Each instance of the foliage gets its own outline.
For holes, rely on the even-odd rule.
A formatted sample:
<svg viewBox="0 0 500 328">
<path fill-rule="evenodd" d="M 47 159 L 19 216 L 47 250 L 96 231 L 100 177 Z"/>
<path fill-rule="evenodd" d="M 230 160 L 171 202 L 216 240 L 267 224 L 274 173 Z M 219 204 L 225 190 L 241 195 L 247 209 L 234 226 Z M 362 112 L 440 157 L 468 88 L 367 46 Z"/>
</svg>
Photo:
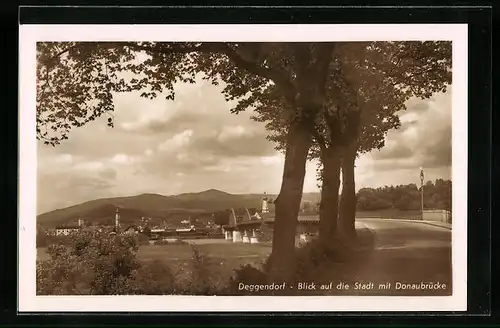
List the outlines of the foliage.
<svg viewBox="0 0 500 328">
<path fill-rule="evenodd" d="M 95 231 L 86 230 L 72 235 L 70 245 L 52 244 L 47 248 L 51 259 L 37 264 L 37 293 L 42 294 L 89 294 L 100 295 L 119 294 L 127 280 L 131 275 L 133 270 L 138 268 L 139 264 L 135 257 L 138 247 L 134 238 L 129 236 L 105 235 Z"/>
<path fill-rule="evenodd" d="M 273 235 L 273 230 L 270 226 L 266 224 L 262 224 L 256 233 L 257 233 L 257 237 L 260 242 L 263 243 L 272 241 Z"/>
<path fill-rule="evenodd" d="M 171 269 L 163 262 L 158 260 L 142 262 L 139 268 L 133 270 L 130 277 L 123 286 L 120 294 L 135 295 L 163 295 L 174 294 L 176 290 L 175 276 Z"/>
<path fill-rule="evenodd" d="M 253 284 L 267 284 L 268 274 L 268 267 L 262 270 L 248 264 L 236 270 L 231 278 L 218 269 L 220 265 L 216 259 L 208 257 L 195 247 L 191 248 L 191 259 L 177 267 L 162 260 L 152 260 L 140 261 L 136 259 L 137 246 L 134 240 L 135 235 L 125 236 L 111 236 L 84 231 L 73 235 L 71 246 L 55 244 L 49 247 L 50 260 L 37 263 L 37 294 L 42 295 L 164 295 L 172 294 L 181 295 L 238 295 L 246 294 L 238 289 L 238 283 Z M 295 280 L 300 281 L 312 276 L 319 265 L 326 259 L 327 263 L 338 262 L 354 257 L 345 252 L 345 248 L 336 247 L 326 252 L 319 249 L 317 244 L 311 243 L 305 246 L 303 250 L 297 250 L 294 256 L 299 264 L 297 270 L 294 274 Z M 259 295 L 274 292 L 265 291 Z"/>
<path fill-rule="evenodd" d="M 420 188 L 415 184 L 408 185 L 388 186 L 374 189 L 372 188 L 363 188 L 358 191 L 357 196 L 357 206 L 358 210 L 377 210 L 391 208 L 395 208 L 401 210 L 419 210 L 421 207 L 421 197 Z M 428 209 L 442 209 L 451 211 L 452 191 L 452 182 L 449 180 L 438 179 L 434 182 L 428 181 L 424 186 L 424 207 Z"/>
<path fill-rule="evenodd" d="M 144 235 L 148 238 L 151 238 L 151 229 L 149 225 L 145 225 L 142 229 L 142 233 L 140 233 Z"/>
<path fill-rule="evenodd" d="M 37 247 L 46 247 L 54 244 L 65 245 L 67 246 L 72 244 L 72 234 L 66 235 L 57 235 L 37 233 Z"/>
<path fill-rule="evenodd" d="M 164 261 L 139 261 L 136 257 L 138 247 L 136 235 L 112 235 L 104 234 L 93 231 L 84 230 L 71 236 L 69 244 L 51 244 L 48 248 L 49 260 L 37 262 L 37 294 L 42 295 L 155 295 L 175 294 L 196 295 L 212 295 L 227 287 L 227 281 L 215 280 L 211 270 L 211 260 L 194 247 L 192 251 L 192 257 L 188 266 L 174 272 Z"/>
<path fill-rule="evenodd" d="M 223 93 L 227 100 L 238 101 L 232 111 L 237 112 L 246 109 L 250 104 L 246 99 L 249 93 L 259 92 L 271 81 L 279 85 L 291 85 L 285 70 L 291 67 L 288 44 L 262 43 L 203 43 L 181 42 L 172 43 L 154 42 L 39 42 L 37 46 L 37 136 L 47 144 L 55 145 L 66 139 L 69 131 L 73 126 L 81 126 L 105 114 L 109 115 L 108 124 L 113 126 L 113 93 L 140 91 L 141 96 L 152 99 L 162 95 L 168 99 L 175 99 L 174 86 L 176 82 L 195 83 L 196 73 L 203 73 L 203 78 L 217 84 L 224 82 Z"/>
<path fill-rule="evenodd" d="M 383 147 L 387 132 L 400 126 L 398 113 L 406 108 L 405 103 L 410 97 L 430 98 L 435 92 L 444 92 L 451 81 L 451 42 L 425 42 L 381 42 L 337 43 L 334 53 L 327 82 L 326 105 L 316 120 L 314 130 L 314 144 L 310 151 L 310 158 L 321 158 L 321 148 L 327 148 L 333 145 L 346 145 L 350 138 L 357 140 L 357 149 L 359 154 Z M 253 119 L 266 123 L 266 127 L 270 131 L 269 140 L 276 142 L 276 149 L 282 151 L 286 149 L 286 137 L 290 122 L 286 118 L 288 104 L 280 98 L 272 98 L 276 91 L 270 90 L 266 96 L 274 100 L 265 102 L 262 96 L 255 95 L 256 114 Z M 321 179 L 321 161 L 317 178 Z M 357 115 L 361 122 L 355 124 Z"/>
<path fill-rule="evenodd" d="M 301 247 L 295 249 L 294 253 L 290 255 L 294 258 L 295 268 L 290 283 L 294 284 L 299 282 L 310 281 L 315 281 L 317 271 L 323 266 L 330 266 L 346 262 L 361 261 L 365 259 L 363 255 L 372 249 L 374 245 L 373 235 L 365 236 L 361 242 L 355 242 L 338 238 L 331 240 L 330 244 L 326 245 L 322 243 L 317 239 L 313 239 L 309 241 Z M 265 260 L 262 270 L 250 265 L 246 265 L 241 267 L 235 271 L 235 275 L 230 279 L 228 290 L 229 294 L 246 295 L 279 295 L 280 291 L 265 290 L 257 292 L 253 291 L 240 290 L 238 287 L 240 283 L 248 285 L 265 285 L 269 283 L 268 276 L 270 269 L 272 265 L 273 257 L 271 256 Z M 297 291 L 288 290 L 283 293 L 288 295 Z"/>
<path fill-rule="evenodd" d="M 331 243 L 326 246 L 318 241 L 317 239 L 313 239 L 303 246 L 297 249 L 295 254 L 297 265 L 296 274 L 298 281 L 303 280 L 311 277 L 311 276 L 320 265 L 333 263 L 344 262 L 349 259 L 350 250 L 346 244 L 342 240 L 338 239 L 332 240 Z"/>
<path fill-rule="evenodd" d="M 231 213 L 229 210 L 225 210 L 223 211 L 219 211 L 215 213 L 214 214 L 214 223 L 220 226 L 229 224 L 229 221 Z"/>
<path fill-rule="evenodd" d="M 387 132 L 400 126 L 398 113 L 406 108 L 404 103 L 412 97 L 429 98 L 435 93 L 446 91 L 447 85 L 451 83 L 451 42 L 340 42 L 335 44 L 323 84 L 323 99 L 320 110 L 316 111 L 313 118 L 305 123 L 305 127 L 312 136 L 313 142 L 307 157 L 319 159 L 317 174 L 319 184 L 325 183 L 322 193 L 320 237 L 326 241 L 338 231 L 345 235 L 355 236 L 354 222 L 356 205 L 354 167 L 356 158 L 359 154 L 383 147 Z M 273 90 L 268 94 L 263 96 L 255 95 L 250 96 L 259 99 L 254 104 L 257 114 L 254 119 L 261 122 L 266 122 L 266 128 L 271 131 L 268 139 L 277 143 L 276 148 L 287 153 L 291 151 L 290 136 L 292 130 L 295 134 L 294 119 L 289 117 L 294 106 L 280 98 L 272 98 Z M 331 205 L 337 203 L 340 171 L 342 171 L 342 195 L 339 206 Z"/>
<path fill-rule="evenodd" d="M 370 232 L 370 236 L 364 236 L 361 240 L 354 242 L 350 240 L 335 239 L 328 245 L 321 243 L 316 238 L 308 242 L 302 247 L 295 249 L 294 253 L 289 255 L 294 259 L 295 266 L 290 283 L 295 284 L 299 282 L 310 281 L 315 281 L 317 277 L 317 273 L 323 266 L 328 267 L 329 272 L 332 272 L 332 268 L 341 263 L 361 261 L 365 260 L 365 255 L 369 254 L 374 246 L 374 239 Z M 264 263 L 262 269 L 249 265 L 242 266 L 235 270 L 235 274 L 230 280 L 226 293 L 231 295 L 288 295 L 301 292 L 296 290 L 276 291 L 272 290 L 252 291 L 239 288 L 240 283 L 247 285 L 269 285 L 269 273 L 272 266 L 273 256 L 271 255 Z M 335 279 L 331 275 L 329 279 Z"/>
<path fill-rule="evenodd" d="M 185 289 L 188 293 L 195 295 L 214 295 L 216 291 L 211 283 L 210 273 L 208 269 L 208 263 L 209 259 L 195 247 L 192 245 L 192 255 L 191 278 L 187 285 Z"/>
<path fill-rule="evenodd" d="M 149 243 L 150 238 L 145 234 L 143 233 L 139 233 L 135 236 L 137 241 L 138 245 L 148 245 Z"/>
<path fill-rule="evenodd" d="M 267 294 L 272 295 L 272 292 L 266 291 L 258 291 L 260 292 L 251 291 L 239 288 L 240 284 L 249 285 L 266 285 L 268 282 L 268 277 L 266 273 L 251 265 L 247 264 L 248 265 L 242 266 L 234 271 L 234 276 L 231 277 L 227 288 L 224 292 L 230 295 L 260 295 Z"/>
</svg>

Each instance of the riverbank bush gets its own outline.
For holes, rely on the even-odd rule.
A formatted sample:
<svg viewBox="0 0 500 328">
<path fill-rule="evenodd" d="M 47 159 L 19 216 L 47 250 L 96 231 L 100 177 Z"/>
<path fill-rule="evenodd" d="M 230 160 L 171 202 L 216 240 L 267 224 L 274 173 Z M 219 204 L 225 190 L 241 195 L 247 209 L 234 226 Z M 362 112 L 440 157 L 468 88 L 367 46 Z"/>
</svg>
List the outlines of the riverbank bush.
<svg viewBox="0 0 500 328">
<path fill-rule="evenodd" d="M 172 268 L 164 262 L 159 260 L 149 261 L 138 261 L 137 256 L 140 240 L 138 235 L 112 235 L 91 231 L 84 230 L 74 234 L 69 238 L 60 238 L 61 243 L 52 243 L 46 248 L 50 259 L 43 261 L 37 261 L 37 295 L 162 295 L 173 294 L 196 295 L 213 295 L 225 288 L 225 283 L 221 284 L 220 280 L 213 279 L 210 270 L 210 259 L 193 247 L 189 265 L 182 267 L 174 272 Z"/>
<path fill-rule="evenodd" d="M 141 246 L 137 235 L 112 235 L 84 230 L 73 235 L 69 238 L 61 238 L 61 244 L 51 244 L 47 249 L 49 259 L 37 262 L 37 294 L 42 295 L 166 295 L 170 294 L 191 295 L 281 295 L 275 291 L 263 291 L 258 293 L 240 289 L 240 284 L 249 285 L 262 285 L 268 282 L 269 257 L 261 266 L 247 264 L 231 272 L 230 268 L 223 266 L 221 259 L 207 256 L 195 246 L 190 245 L 191 258 L 183 262 L 167 262 L 159 258 L 155 260 L 138 260 L 137 253 Z M 326 248 L 313 240 L 291 254 L 295 258 L 296 268 L 293 283 L 302 281 L 313 280 L 316 269 L 322 265 L 358 259 L 359 254 L 355 254 L 351 244 L 349 248 L 338 241 L 331 247 Z M 285 294 L 292 292 L 288 289 Z"/>
</svg>

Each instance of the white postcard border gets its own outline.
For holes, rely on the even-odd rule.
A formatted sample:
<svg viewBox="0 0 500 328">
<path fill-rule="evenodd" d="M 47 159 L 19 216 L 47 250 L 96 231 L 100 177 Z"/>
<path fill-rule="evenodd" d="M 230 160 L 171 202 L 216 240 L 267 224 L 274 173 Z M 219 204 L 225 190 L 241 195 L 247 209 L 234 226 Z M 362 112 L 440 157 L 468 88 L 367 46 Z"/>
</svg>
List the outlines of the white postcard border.
<svg viewBox="0 0 500 328">
<path fill-rule="evenodd" d="M 338 311 L 465 311 L 467 307 L 467 178 L 467 24 L 343 24 L 339 25 L 111 25 L 20 25 L 19 66 L 19 97 L 20 101 L 19 118 L 19 158 L 18 277 L 18 312 L 24 312 L 220 312 L 245 311 L 288 312 L 305 311 L 309 312 Z M 36 296 L 36 202 L 37 162 L 36 121 L 36 42 L 41 41 L 241 41 L 369 41 L 373 40 L 385 41 L 446 40 L 453 42 L 452 139 L 453 222 L 452 235 L 453 296 L 436 297 L 404 297 L 396 296 L 382 297 L 360 296 L 303 296 L 299 297 L 229 296 Z"/>
</svg>

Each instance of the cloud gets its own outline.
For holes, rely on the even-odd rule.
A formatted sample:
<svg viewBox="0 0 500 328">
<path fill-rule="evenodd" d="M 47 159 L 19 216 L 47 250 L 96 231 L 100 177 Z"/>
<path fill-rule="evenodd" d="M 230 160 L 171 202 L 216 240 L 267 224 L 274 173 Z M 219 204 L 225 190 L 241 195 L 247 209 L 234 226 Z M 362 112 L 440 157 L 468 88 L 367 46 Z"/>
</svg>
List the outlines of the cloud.
<svg viewBox="0 0 500 328">
<path fill-rule="evenodd" d="M 394 160 L 408 158 L 414 156 L 414 151 L 409 145 L 391 140 L 387 141 L 386 140 L 386 144 L 382 151 L 375 152 L 374 157 L 379 160 L 387 160 L 385 159 Z"/>
<path fill-rule="evenodd" d="M 428 168 L 434 168 L 451 167 L 451 161 L 452 146 L 451 139 L 452 133 L 451 110 L 451 90 L 445 94 L 438 94 L 429 100 L 419 100 L 411 99 L 412 106 L 410 111 L 401 113 L 402 128 L 388 132 L 385 147 L 380 150 L 372 151 L 371 156 L 377 161 L 372 165 L 373 169 L 382 170 L 389 170 L 404 169 L 422 166 Z"/>
<path fill-rule="evenodd" d="M 123 154 L 117 154 L 111 158 L 111 162 L 119 164 L 126 164 L 131 162 L 132 160 L 132 158 L 127 155 Z"/>
<path fill-rule="evenodd" d="M 407 101 L 406 106 L 407 107 L 406 112 L 411 112 L 409 113 L 418 112 L 416 113 L 425 111 L 429 109 L 429 104 L 427 101 L 420 99 L 416 98 L 412 98 Z"/>
<path fill-rule="evenodd" d="M 73 169 L 79 171 L 98 171 L 104 168 L 104 164 L 102 162 L 98 161 L 90 161 L 86 162 L 82 162 L 74 166 Z"/>
<path fill-rule="evenodd" d="M 116 170 L 111 168 L 108 168 L 103 170 L 98 173 L 100 177 L 106 180 L 111 180 L 115 179 L 117 175 L 117 171 Z"/>
<path fill-rule="evenodd" d="M 168 115 L 154 119 L 150 119 L 146 121 L 132 122 L 125 122 L 120 125 L 120 128 L 126 131 L 135 132 L 139 134 L 152 135 L 172 132 L 181 130 L 182 129 L 186 129 L 200 121 L 200 115 L 188 111 L 182 112 L 182 110 L 178 110 Z"/>
<path fill-rule="evenodd" d="M 171 152 L 187 146 L 190 142 L 191 138 L 193 135 L 193 130 L 189 129 L 177 134 L 158 145 L 158 150 L 161 151 Z"/>
<path fill-rule="evenodd" d="M 168 195 L 216 188 L 230 193 L 279 192 L 283 175 L 284 156 L 274 149 L 274 144 L 266 139 L 267 133 L 263 123 L 250 120 L 252 110 L 235 115 L 229 112 L 234 103 L 226 102 L 221 93 L 223 86 L 215 86 L 204 82 L 193 84 L 177 84 L 175 101 L 168 101 L 161 97 L 155 100 L 142 99 L 137 93 L 115 95 L 115 128 L 107 128 L 105 117 L 71 131 L 68 139 L 58 147 L 48 147 L 40 144 L 38 150 L 38 212 L 75 204 L 95 198 L 134 195 L 147 192 Z M 447 93 L 428 100 L 411 99 L 408 103 L 408 109 L 400 113 L 402 128 L 388 132 L 386 148 L 363 155 L 356 162 L 356 183 L 358 188 L 368 186 L 375 187 L 386 184 L 400 184 L 418 181 L 418 166 L 424 166 L 428 178 L 449 178 L 451 161 L 451 96 Z M 304 186 L 304 192 L 317 191 L 316 172 L 316 162 L 308 162 Z"/>
<path fill-rule="evenodd" d="M 210 135 L 200 137 L 194 140 L 190 148 L 193 150 L 209 152 L 218 156 L 226 157 L 245 156 L 264 156 L 271 155 L 275 153 L 274 147 L 272 143 L 265 139 L 267 135 L 264 131 L 260 132 L 251 132 L 247 131 L 240 133 L 235 131 L 228 133 L 222 133 L 217 136 Z"/>
<path fill-rule="evenodd" d="M 220 133 L 217 138 L 218 141 L 223 143 L 228 141 L 229 140 L 244 138 L 250 136 L 252 136 L 252 134 L 249 130 L 244 127 L 240 125 L 236 125 L 238 126 L 225 126 Z"/>
<path fill-rule="evenodd" d="M 260 158 L 261 163 L 266 166 L 273 165 L 280 165 L 284 164 L 284 156 L 283 156 L 280 154 L 274 154 L 276 155 L 268 156 L 264 156 Z"/>
<path fill-rule="evenodd" d="M 72 163 L 73 159 L 73 156 L 69 154 L 60 154 L 62 155 L 57 155 L 54 160 L 58 163 L 63 163 L 67 164 Z"/>
</svg>

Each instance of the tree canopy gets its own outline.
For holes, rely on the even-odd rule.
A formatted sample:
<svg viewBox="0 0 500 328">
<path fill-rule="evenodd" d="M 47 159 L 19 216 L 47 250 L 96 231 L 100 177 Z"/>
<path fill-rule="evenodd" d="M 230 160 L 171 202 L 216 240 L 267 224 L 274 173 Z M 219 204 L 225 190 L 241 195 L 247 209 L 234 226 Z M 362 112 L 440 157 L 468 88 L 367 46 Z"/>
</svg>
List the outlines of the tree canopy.
<svg viewBox="0 0 500 328">
<path fill-rule="evenodd" d="M 384 146 L 386 134 L 391 129 L 399 128 L 400 124 L 398 113 L 406 109 L 405 104 L 410 97 L 429 98 L 435 93 L 446 91 L 447 85 L 451 83 L 451 42 L 427 42 L 373 42 L 339 43 L 336 48 L 335 58 L 331 63 L 326 95 L 328 104 L 323 112 L 316 117 L 314 132 L 316 140 L 310 150 L 309 158 L 320 158 L 321 147 L 328 147 L 334 142 L 343 142 L 348 135 L 350 114 L 359 113 L 361 120 L 357 134 L 357 151 L 359 155 Z M 265 122 L 270 133 L 268 139 L 276 143 L 276 150 L 284 151 L 286 147 L 286 135 L 289 124 L 286 107 L 272 85 L 265 94 L 252 94 L 256 111 L 255 120 Z M 338 123 L 333 122 L 332 118 L 338 119 Z"/>
<path fill-rule="evenodd" d="M 386 186 L 378 188 L 361 188 L 357 193 L 357 208 L 361 211 L 368 211 L 393 208 L 403 211 L 410 210 L 420 210 L 421 206 L 421 199 L 420 188 L 415 184 L 407 184 L 409 185 Z M 428 181 L 424 187 L 424 208 L 429 209 L 441 209 L 451 211 L 452 191 L 452 183 L 450 180 L 436 179 L 435 182 Z"/>
<path fill-rule="evenodd" d="M 54 146 L 66 138 L 70 128 L 81 126 L 105 114 L 109 115 L 108 124 L 113 126 L 113 93 L 139 91 L 142 97 L 153 99 L 163 93 L 167 99 L 175 99 L 174 83 L 179 82 L 195 83 L 195 75 L 201 73 L 205 79 L 215 84 L 224 83 L 223 94 L 227 100 L 237 100 L 237 104 L 231 111 L 235 113 L 246 109 L 253 104 L 252 94 L 265 94 L 268 86 L 273 85 L 280 86 L 280 95 L 290 104 L 296 103 L 296 88 L 301 82 L 297 73 L 297 57 L 293 55 L 293 45 L 288 43 L 199 43 L 183 42 L 173 43 L 151 42 L 39 42 L 37 47 L 37 137 Z M 325 45 L 314 45 L 319 59 L 327 63 L 327 58 L 322 58 L 322 49 Z M 322 71 L 313 71 L 314 74 L 322 75 Z"/>
<path fill-rule="evenodd" d="M 229 222 L 231 214 L 230 210 L 227 210 L 223 211 L 219 211 L 215 213 L 214 214 L 214 222 L 216 225 L 220 225 L 220 226 L 229 224 Z"/>
</svg>

